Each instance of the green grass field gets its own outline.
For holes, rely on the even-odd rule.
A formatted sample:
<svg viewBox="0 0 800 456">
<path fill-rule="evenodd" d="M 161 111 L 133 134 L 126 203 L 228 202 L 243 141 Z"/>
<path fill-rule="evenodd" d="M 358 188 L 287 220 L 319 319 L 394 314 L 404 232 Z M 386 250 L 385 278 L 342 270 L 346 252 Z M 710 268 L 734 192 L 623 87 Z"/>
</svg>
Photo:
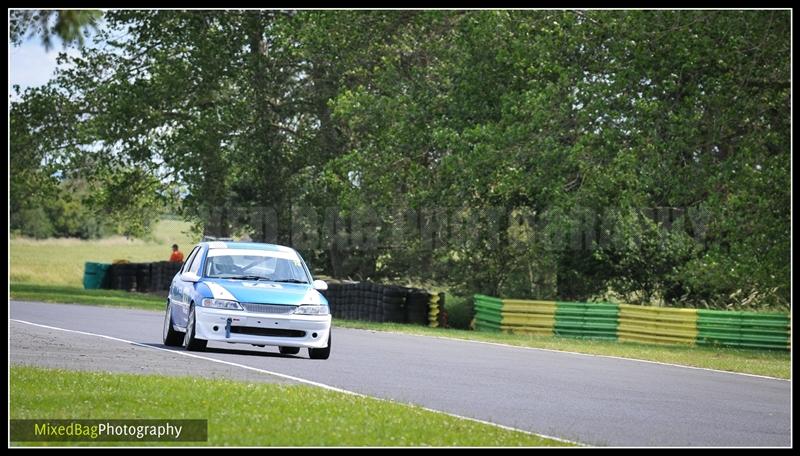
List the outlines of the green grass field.
<svg viewBox="0 0 800 456">
<path fill-rule="evenodd" d="M 26 367 L 11 367 L 10 418 L 19 419 L 208 419 L 208 442 L 171 442 L 177 444 L 200 446 L 564 446 L 561 442 L 429 411 L 410 405 L 355 396 L 304 385 L 280 385 L 182 377 L 84 372 Z M 162 442 L 47 442 L 53 446 L 76 445 L 166 445 Z M 25 445 L 41 445 L 45 443 L 29 443 Z"/>
<path fill-rule="evenodd" d="M 120 236 L 95 240 L 65 239 L 53 239 L 39 240 L 23 238 L 12 238 L 10 242 L 10 281 L 15 282 L 23 282 L 56 285 L 67 285 L 82 286 L 85 262 L 111 263 L 113 260 L 122 259 L 134 262 L 165 261 L 169 259 L 172 244 L 177 243 L 186 255 L 197 240 L 188 234 L 190 226 L 187 222 L 175 220 L 161 220 L 155 227 L 152 240 L 127 239 Z"/>
</svg>

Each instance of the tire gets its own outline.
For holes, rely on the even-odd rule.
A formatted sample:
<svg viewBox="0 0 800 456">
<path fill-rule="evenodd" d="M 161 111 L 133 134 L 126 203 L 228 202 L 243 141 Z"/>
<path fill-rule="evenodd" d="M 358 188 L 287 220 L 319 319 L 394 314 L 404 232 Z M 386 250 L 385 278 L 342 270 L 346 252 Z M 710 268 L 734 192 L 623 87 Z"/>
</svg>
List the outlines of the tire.
<svg viewBox="0 0 800 456">
<path fill-rule="evenodd" d="M 331 350 L 331 343 L 332 337 L 329 333 L 328 343 L 326 348 L 308 348 L 309 358 L 314 359 L 325 360 L 329 358 Z"/>
<path fill-rule="evenodd" d="M 164 322 L 164 327 L 162 333 L 162 341 L 165 346 L 181 346 L 184 336 L 184 334 L 174 330 L 171 312 L 171 308 L 168 300 L 166 308 Z"/>
<path fill-rule="evenodd" d="M 283 346 L 279 347 L 279 351 L 281 354 L 288 355 L 295 355 L 299 353 L 300 349 L 299 347 L 281 347 Z"/>
<path fill-rule="evenodd" d="M 204 340 L 195 338 L 195 310 L 193 305 L 188 318 L 187 330 L 184 337 L 183 346 L 189 351 L 202 351 L 206 349 L 207 344 L 207 340 Z"/>
</svg>

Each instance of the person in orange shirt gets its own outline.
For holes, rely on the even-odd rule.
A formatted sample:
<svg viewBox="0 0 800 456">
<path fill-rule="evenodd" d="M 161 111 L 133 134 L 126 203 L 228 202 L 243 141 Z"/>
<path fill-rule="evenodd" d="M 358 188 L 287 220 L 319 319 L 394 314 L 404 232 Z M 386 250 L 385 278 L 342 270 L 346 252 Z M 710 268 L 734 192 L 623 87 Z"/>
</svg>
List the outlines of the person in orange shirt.
<svg viewBox="0 0 800 456">
<path fill-rule="evenodd" d="M 169 260 L 171 262 L 182 262 L 184 261 L 184 257 L 182 252 L 180 252 L 177 244 L 173 244 L 172 247 L 172 253 Z"/>
</svg>

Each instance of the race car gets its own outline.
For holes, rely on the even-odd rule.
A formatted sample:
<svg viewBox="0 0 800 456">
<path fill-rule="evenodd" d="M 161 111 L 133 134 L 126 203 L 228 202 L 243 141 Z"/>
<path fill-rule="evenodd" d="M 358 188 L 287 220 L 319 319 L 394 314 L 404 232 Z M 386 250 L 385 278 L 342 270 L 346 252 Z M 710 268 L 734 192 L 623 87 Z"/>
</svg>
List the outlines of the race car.
<svg viewBox="0 0 800 456">
<path fill-rule="evenodd" d="M 287 355 L 297 355 L 301 348 L 307 348 L 310 359 L 328 359 L 331 351 L 331 317 L 327 300 L 320 292 L 328 288 L 324 281 L 313 279 L 309 270 L 299 253 L 291 247 L 263 243 L 210 241 L 196 244 L 170 285 L 163 327 L 163 343 L 168 346 L 182 346 L 191 351 L 203 351 L 209 341 L 279 347 L 279 353 Z"/>
</svg>

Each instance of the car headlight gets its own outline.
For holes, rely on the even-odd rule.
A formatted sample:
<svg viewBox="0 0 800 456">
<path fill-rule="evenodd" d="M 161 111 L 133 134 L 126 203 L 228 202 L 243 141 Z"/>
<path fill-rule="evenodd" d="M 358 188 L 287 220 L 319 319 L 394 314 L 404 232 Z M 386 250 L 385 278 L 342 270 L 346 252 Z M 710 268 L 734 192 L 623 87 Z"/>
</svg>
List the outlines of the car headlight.
<svg viewBox="0 0 800 456">
<path fill-rule="evenodd" d="M 202 300 L 202 307 L 215 308 L 230 310 L 243 310 L 242 306 L 236 301 L 207 298 Z"/>
<path fill-rule="evenodd" d="M 300 315 L 329 315 L 329 307 L 320 305 L 299 305 L 293 312 L 293 314 Z"/>
</svg>

